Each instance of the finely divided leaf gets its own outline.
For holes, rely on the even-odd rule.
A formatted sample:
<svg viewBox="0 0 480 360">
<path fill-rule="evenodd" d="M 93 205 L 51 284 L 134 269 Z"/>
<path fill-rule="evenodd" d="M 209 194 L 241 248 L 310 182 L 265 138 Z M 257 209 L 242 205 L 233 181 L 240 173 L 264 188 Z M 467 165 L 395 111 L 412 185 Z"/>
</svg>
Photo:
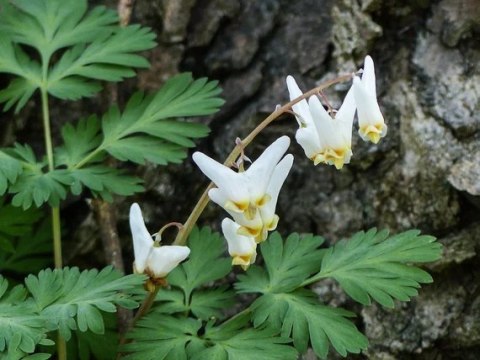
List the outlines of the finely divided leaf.
<svg viewBox="0 0 480 360">
<path fill-rule="evenodd" d="M 36 221 L 33 223 L 24 223 L 25 226 L 29 226 L 25 232 L 20 235 L 14 236 L 4 236 L 12 245 L 13 252 L 0 252 L 0 271 L 12 271 L 21 274 L 27 274 L 36 272 L 48 266 L 52 263 L 52 256 L 51 225 L 49 219 L 38 224 L 37 219 L 27 219 Z M 24 214 L 33 215 L 41 212 L 31 207 L 29 210 L 23 212 Z M 23 211 L 10 205 L 8 209 L 15 209 L 15 211 Z M 0 213 L 0 227 L 4 220 Z M 18 225 L 19 219 L 11 222 Z M 2 207 L 0 212 L 5 209 Z M 22 219 L 23 215 L 18 218 Z M 0 241 L 2 237 L 0 234 Z"/>
<path fill-rule="evenodd" d="M 155 359 L 174 360 L 188 360 L 186 346 L 192 346 L 197 349 L 204 349 L 203 341 L 198 336 L 198 332 L 202 326 L 201 321 L 190 318 L 176 318 L 164 315 L 157 312 L 151 312 L 141 319 L 135 329 L 126 335 L 134 341 L 124 346 L 122 351 L 132 353 L 123 357 L 124 359 L 147 360 Z"/>
<path fill-rule="evenodd" d="M 139 322 L 137 327 L 127 336 L 134 341 L 124 346 L 125 351 L 130 352 L 124 359 L 146 360 L 155 359 L 173 360 L 184 359 L 200 360 L 223 359 L 248 359 L 285 360 L 297 358 L 297 352 L 291 347 L 285 344 L 291 341 L 286 338 L 278 337 L 271 329 L 253 329 L 248 326 L 248 320 L 245 316 L 234 319 L 216 327 L 210 322 L 205 327 L 205 333 L 201 334 L 202 322 L 191 318 L 176 318 L 153 312 L 147 315 Z"/>
<path fill-rule="evenodd" d="M 118 305 L 128 308 L 135 308 L 138 304 L 129 297 L 128 292 L 133 290 L 144 282 L 144 276 L 138 275 L 122 276 L 110 266 L 101 271 L 93 270 L 87 270 L 80 272 L 78 268 L 69 268 L 41 271 L 38 276 L 29 275 L 25 282 L 35 301 L 38 311 L 49 320 L 51 331 L 58 328 L 61 334 L 66 340 L 70 339 L 71 331 L 77 329 L 83 332 L 89 330 L 95 333 L 100 334 L 104 332 L 104 324 L 100 311 L 109 312 L 115 312 Z"/>
<path fill-rule="evenodd" d="M 214 327 L 208 324 L 206 328 L 204 337 L 212 345 L 204 350 L 193 354 L 192 359 L 197 360 L 222 359 L 226 360 L 233 359 L 256 359 L 254 358 L 269 360 L 294 360 L 298 358 L 298 352 L 292 347 L 287 345 L 291 340 L 287 337 L 278 336 L 278 332 L 271 328 L 260 328 L 256 329 L 248 327 L 249 317 L 244 315 L 233 318 L 221 325 Z"/>
<path fill-rule="evenodd" d="M 22 164 L 19 160 L 0 150 L 0 195 L 2 195 L 7 191 L 9 184 L 13 184 L 17 180 L 18 176 L 22 173 L 23 169 Z"/>
<path fill-rule="evenodd" d="M 0 272 L 9 269 L 8 263 L 15 258 L 19 250 L 17 246 L 18 237 L 25 235 L 27 237 L 31 234 L 33 226 L 41 216 L 41 212 L 37 210 L 24 211 L 11 205 L 4 205 L 3 199 L 0 199 Z M 34 245 L 37 241 L 28 241 Z"/>
<path fill-rule="evenodd" d="M 135 53 L 152 48 L 155 44 L 154 39 L 155 35 L 147 28 L 142 28 L 137 25 L 122 27 L 118 26 L 118 18 L 115 12 L 104 7 L 97 7 L 88 12 L 87 0 L 17 0 L 13 2 L 6 0 L 0 0 L 0 49 L 0 72 L 10 73 L 16 76 L 7 88 L 0 92 L 0 101 L 6 102 L 5 110 L 16 104 L 16 111 L 19 111 L 38 88 L 42 88 L 54 96 L 63 99 L 76 99 L 94 94 L 102 88 L 97 80 L 118 81 L 134 75 L 134 68 L 144 68 L 149 66 L 147 59 Z M 41 63 L 29 59 L 20 45 L 25 45 L 36 50 Z M 46 68 L 47 72 L 42 72 L 42 67 Z"/>
<path fill-rule="evenodd" d="M 162 289 L 156 297 L 158 304 L 155 308 L 160 312 L 171 314 L 182 313 L 188 317 L 190 313 L 201 319 L 208 319 L 212 317 L 221 318 L 224 310 L 232 306 L 234 302 L 234 294 L 225 287 L 212 287 L 210 283 L 223 278 L 231 271 L 231 260 L 223 256 L 225 249 L 224 239 L 217 233 L 212 233 L 210 228 L 206 227 L 201 229 L 194 228 L 187 243 L 191 250 L 189 258 L 169 274 L 167 279 L 172 288 L 168 289 Z"/>
<path fill-rule="evenodd" d="M 374 228 L 366 233 L 360 231 L 349 240 L 342 240 L 329 249 L 323 258 L 321 271 L 312 278 L 320 278 L 330 277 L 336 279 L 345 291 L 355 300 L 365 305 L 370 304 L 372 298 L 383 306 L 394 307 L 393 299 L 408 301 L 411 297 L 416 296 L 421 283 L 429 283 L 433 281 L 428 273 L 410 264 L 435 261 L 440 258 L 442 249 L 433 236 L 420 235 L 419 231 L 411 230 L 388 238 L 388 231 L 378 232 Z"/>
<path fill-rule="evenodd" d="M 154 96 L 145 96 L 141 93 L 134 94 L 125 107 L 122 114 L 117 107 L 113 107 L 103 116 L 102 125 L 104 136 L 100 149 L 105 150 L 113 156 L 123 161 L 127 160 L 142 164 L 147 160 L 156 164 L 179 163 L 186 155 L 186 148 L 194 145 L 192 139 L 205 136 L 208 132 L 208 128 L 204 125 L 175 120 L 172 118 L 206 115 L 216 112 L 224 102 L 218 96 L 221 91 L 216 81 L 208 82 L 206 78 L 195 80 L 188 73 L 178 75 L 168 80 Z"/>
<path fill-rule="evenodd" d="M 23 286 L 17 286 L 8 292 L 6 292 L 8 285 L 7 281 L 0 275 L 0 354 L 7 351 L 9 355 L 16 352 L 32 353 L 35 349 L 36 344 L 45 342 L 47 329 L 45 319 L 37 314 L 34 304 L 30 301 L 26 301 L 26 292 Z"/>
<path fill-rule="evenodd" d="M 203 320 L 208 320 L 212 318 L 223 318 L 222 310 L 230 308 L 234 305 L 234 293 L 225 287 L 220 287 L 211 289 L 197 290 L 192 293 L 190 299 L 186 299 L 183 292 L 174 288 L 169 290 L 161 290 L 156 297 L 158 304 L 154 310 L 168 314 L 187 314 L 191 313 L 196 317 Z"/>
<path fill-rule="evenodd" d="M 188 260 L 183 263 L 171 272 L 167 279 L 171 285 L 181 288 L 186 295 L 188 299 L 193 290 L 213 281 L 224 278 L 231 271 L 231 260 L 223 256 L 225 249 L 224 239 L 217 233 L 213 233 L 210 228 L 205 227 L 201 229 L 194 228 L 190 235 L 187 244 L 190 248 L 191 252 Z"/>
<path fill-rule="evenodd" d="M 324 306 L 318 302 L 314 293 L 306 290 L 296 290 L 301 287 L 304 280 L 319 269 L 320 263 L 326 251 L 318 248 L 323 242 L 322 238 L 309 235 L 301 237 L 297 234 L 290 235 L 284 242 L 278 233 L 273 233 L 268 240 L 261 245 L 261 249 L 266 265 L 266 270 L 257 266 L 252 266 L 245 274 L 238 277 L 239 281 L 235 285 L 237 291 L 245 293 L 259 293 L 263 294 L 250 306 L 253 311 L 252 319 L 255 327 L 266 326 L 281 331 L 282 336 L 292 337 L 297 350 L 302 353 L 306 352 L 309 342 L 316 354 L 322 358 L 326 358 L 331 344 L 337 352 L 344 356 L 348 353 L 358 353 L 367 346 L 366 338 L 360 333 L 352 322 L 346 318 L 353 315 L 345 310 Z"/>
<path fill-rule="evenodd" d="M 56 148 L 56 154 L 55 163 L 58 165 L 66 165 L 68 169 L 76 166 L 82 159 L 98 147 L 101 142 L 100 125 L 99 119 L 94 114 L 88 118 L 80 120 L 75 126 L 68 123 L 64 125 L 61 132 L 64 143 L 63 147 Z M 98 161 L 102 160 L 102 157 L 98 157 L 93 160 Z"/>
<path fill-rule="evenodd" d="M 237 291 L 246 292 L 289 292 L 299 287 L 305 279 L 313 273 L 319 271 L 320 262 L 325 250 L 319 248 L 322 244 L 324 240 L 318 236 L 309 235 L 301 236 L 295 233 L 290 235 L 284 242 L 279 233 L 277 232 L 270 235 L 269 239 L 261 244 L 261 252 L 265 261 L 267 273 L 261 268 L 253 265 L 248 272 L 244 275 L 239 276 L 240 282 L 236 284 Z"/>
<path fill-rule="evenodd" d="M 101 165 L 94 165 L 79 169 L 72 169 L 69 174 L 74 178 L 71 188 L 73 194 L 80 194 L 84 186 L 90 189 L 94 195 L 97 195 L 108 201 L 112 201 L 112 194 L 127 196 L 145 190 L 141 184 L 142 180 L 136 177 L 125 174 L 124 171 L 117 169 Z"/>
<path fill-rule="evenodd" d="M 345 310 L 326 306 L 317 303 L 316 294 L 306 290 L 298 290 L 291 293 L 276 294 L 272 293 L 263 295 L 252 304 L 254 326 L 268 325 L 275 329 L 281 328 L 282 336 L 292 337 L 297 350 L 303 353 L 307 350 L 309 341 L 315 353 L 323 359 L 328 355 L 330 343 L 338 353 L 345 357 L 349 353 L 358 353 L 362 350 L 367 348 L 368 342 L 365 336 L 356 329 L 355 325 L 347 318 L 355 315 Z"/>
</svg>

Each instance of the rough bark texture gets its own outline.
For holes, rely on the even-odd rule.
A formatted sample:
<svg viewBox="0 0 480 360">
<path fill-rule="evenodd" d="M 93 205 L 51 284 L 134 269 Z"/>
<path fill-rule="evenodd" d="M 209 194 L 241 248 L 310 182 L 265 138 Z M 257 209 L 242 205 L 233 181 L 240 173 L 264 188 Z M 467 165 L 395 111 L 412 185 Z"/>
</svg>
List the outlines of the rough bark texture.
<svg viewBox="0 0 480 360">
<path fill-rule="evenodd" d="M 389 128 L 387 137 L 375 146 L 354 138 L 352 163 L 340 172 L 329 166 L 313 166 L 298 145 L 292 144 L 291 151 L 295 156 L 295 164 L 279 200 L 280 231 L 286 234 L 293 231 L 312 232 L 323 235 L 331 242 L 360 230 L 372 227 L 387 228 L 395 232 L 415 227 L 438 237 L 445 246 L 444 258 L 430 267 L 436 283 L 424 287 L 412 302 L 398 305 L 393 311 L 375 305 L 359 310 L 332 281 L 316 286 L 320 296 L 327 302 L 356 309 L 360 315 L 358 323 L 370 340 L 369 352 L 356 358 L 381 359 L 480 359 L 480 99 L 480 0 L 397 1 L 389 0 L 152 0 L 137 2 L 132 20 L 152 27 L 158 34 L 159 46 L 148 54 L 153 68 L 140 73 L 137 83 L 124 84 L 124 99 L 133 85 L 148 90 L 156 89 L 170 76 L 181 71 L 192 71 L 196 77 L 206 76 L 220 80 L 226 104 L 217 115 L 204 120 L 212 129 L 211 136 L 199 144 L 200 149 L 219 159 L 223 158 L 233 146 L 236 137 L 245 135 L 278 104 L 287 101 L 285 76 L 292 73 L 305 91 L 322 80 L 359 68 L 366 53 L 376 60 L 380 104 Z M 147 193 L 138 197 L 152 228 L 173 221 L 183 221 L 207 182 L 188 160 L 181 166 L 158 167 L 148 166 L 138 171 L 146 180 Z M 296 125 L 292 117 L 285 117 L 264 133 L 247 151 L 254 158 L 264 147 L 281 134 L 295 135 Z M 91 238 L 95 239 L 95 225 L 89 217 L 76 233 L 70 254 L 92 253 Z M 129 264 L 131 256 L 126 217 L 128 204 L 119 201 L 120 231 L 123 235 Z M 210 205 L 200 222 L 218 227 L 222 214 Z M 339 86 L 327 92 L 330 101 L 337 107 L 347 87 Z M 72 109 L 78 114 L 101 108 L 100 100 L 94 100 L 89 107 Z M 72 229 L 79 226 L 72 218 L 65 218 Z M 29 138 L 20 131 L 17 139 Z M 115 9 L 116 2 L 111 0 L 107 4 Z M 94 256 L 85 260 L 91 267 Z M 54 110 L 53 119 L 62 117 Z M 22 127 L 20 118 L 15 126 Z"/>
</svg>

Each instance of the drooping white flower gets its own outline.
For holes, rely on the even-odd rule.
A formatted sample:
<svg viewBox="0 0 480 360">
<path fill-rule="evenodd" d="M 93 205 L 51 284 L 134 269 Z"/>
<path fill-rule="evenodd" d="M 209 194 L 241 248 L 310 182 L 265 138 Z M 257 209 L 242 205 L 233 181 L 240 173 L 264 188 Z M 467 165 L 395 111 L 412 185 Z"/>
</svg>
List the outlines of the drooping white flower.
<svg viewBox="0 0 480 360">
<path fill-rule="evenodd" d="M 266 191 L 270 197 L 270 201 L 265 204 L 260 210 L 260 213 L 263 224 L 263 229 L 262 239 L 265 240 L 267 231 L 272 231 L 276 229 L 280 217 L 275 213 L 278 197 L 282 186 L 292 167 L 294 158 L 292 154 L 288 154 L 279 162 L 275 168 Z"/>
<path fill-rule="evenodd" d="M 279 193 L 271 194 L 268 190 L 277 166 L 289 146 L 290 141 L 287 136 L 283 136 L 270 145 L 250 167 L 245 171 L 236 172 L 199 152 L 193 153 L 193 159 L 203 173 L 213 181 L 217 187 L 209 191 L 210 199 L 225 209 L 240 226 L 237 232 L 241 235 L 253 237 L 259 242 L 266 239 L 265 224 L 259 211 L 272 201 L 273 196 L 275 204 Z M 275 205 L 271 209 L 275 211 Z"/>
<path fill-rule="evenodd" d="M 146 273 L 153 278 L 163 278 L 181 262 L 189 256 L 191 250 L 186 246 L 160 246 L 159 241 L 154 241 L 152 237 L 149 233 L 145 225 L 141 210 L 138 203 L 131 204 L 129 217 L 130 227 L 133 239 L 134 253 L 135 258 L 134 269 L 136 273 Z"/>
<path fill-rule="evenodd" d="M 308 101 L 304 99 L 299 102 L 292 107 L 300 127 L 297 131 L 296 136 L 296 140 L 302 147 L 307 157 L 311 159 L 315 165 L 322 163 L 333 165 L 338 169 L 342 168 L 344 164 L 348 164 L 352 155 L 351 146 L 352 129 L 355 112 L 355 102 L 352 89 L 350 89 L 346 96 L 342 105 L 333 118 L 324 108 L 316 96 L 310 97 Z M 303 94 L 292 76 L 287 76 L 287 85 L 291 100 L 295 99 Z"/>
<path fill-rule="evenodd" d="M 229 218 L 225 218 L 222 222 L 222 230 L 228 245 L 228 251 L 232 259 L 232 265 L 240 265 L 245 270 L 252 264 L 255 262 L 256 256 L 256 250 L 257 244 L 252 237 L 241 235 L 238 232 L 240 225 L 239 225 Z"/>
<path fill-rule="evenodd" d="M 387 127 L 377 101 L 376 90 L 376 83 L 374 65 L 372 58 L 370 56 L 366 56 L 364 63 L 364 67 L 361 80 L 358 76 L 354 76 L 353 85 L 355 100 L 357 106 L 359 126 L 359 134 L 363 140 L 370 141 L 375 144 L 379 142 L 380 138 L 384 137 L 387 133 Z"/>
</svg>

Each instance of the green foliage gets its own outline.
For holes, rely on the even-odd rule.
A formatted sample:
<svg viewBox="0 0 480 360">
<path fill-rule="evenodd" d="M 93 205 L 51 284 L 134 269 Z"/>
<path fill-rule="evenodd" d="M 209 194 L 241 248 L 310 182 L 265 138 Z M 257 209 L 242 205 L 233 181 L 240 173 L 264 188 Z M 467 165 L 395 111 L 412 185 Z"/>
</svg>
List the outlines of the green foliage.
<svg viewBox="0 0 480 360">
<path fill-rule="evenodd" d="M 10 205 L 4 205 L 3 199 L 0 199 L 0 265 L 0 269 L 4 269 L 4 263 L 1 259 L 5 259 L 8 255 L 15 253 L 15 239 L 13 238 L 24 235 L 30 231 L 41 215 L 39 211 L 34 210 L 26 212 L 23 211 Z"/>
<path fill-rule="evenodd" d="M 47 202 L 52 206 L 58 206 L 60 202 L 65 199 L 69 191 L 78 196 L 86 187 L 95 195 L 111 201 L 113 194 L 127 196 L 143 190 L 140 179 L 129 175 L 121 170 L 105 166 L 103 161 L 108 153 L 122 161 L 128 160 L 140 163 L 147 161 L 162 165 L 172 162 L 177 163 L 186 157 L 186 147 L 194 146 L 193 139 L 204 136 L 208 133 L 208 128 L 204 125 L 171 119 L 175 117 L 210 114 L 216 111 L 223 102 L 217 95 L 221 92 L 215 81 L 209 82 L 205 79 L 193 80 L 190 74 L 182 74 L 170 79 L 155 96 L 145 96 L 139 92 L 132 96 L 122 114 L 117 107 L 112 107 L 104 116 L 101 122 L 94 116 L 79 121 L 76 125 L 66 124 L 62 129 L 63 146 L 55 149 L 55 169 L 47 171 L 46 160 L 38 161 L 30 146 L 16 144 L 14 148 L 0 151 L 0 195 L 8 190 L 13 195 L 12 204 L 27 209 L 33 205 L 38 207 Z"/>
<path fill-rule="evenodd" d="M 433 281 L 428 273 L 410 264 L 435 261 L 440 258 L 442 249 L 440 244 L 436 242 L 434 237 L 422 235 L 416 230 L 407 231 L 388 238 L 388 232 L 372 229 L 367 232 L 359 232 L 349 240 L 342 240 L 329 249 L 323 258 L 321 270 L 312 280 L 330 277 L 338 281 L 341 287 L 355 300 L 365 305 L 370 304 L 372 298 L 383 306 L 394 307 L 393 299 L 408 301 L 412 296 L 416 296 L 421 283 L 429 283 Z"/>
<path fill-rule="evenodd" d="M 97 93 L 102 88 L 97 80 L 118 81 L 134 75 L 133 68 L 144 68 L 149 66 L 148 62 L 141 56 L 134 53 L 152 48 L 154 44 L 154 34 L 148 29 L 134 25 L 119 27 L 116 13 L 103 7 L 97 7 L 87 12 L 87 0 L 17 0 L 13 2 L 6 0 L 0 0 L 0 46 L 2 50 L 0 57 L 0 72 L 13 74 L 15 77 L 6 89 L 0 92 L 0 102 L 6 102 L 5 110 L 16 104 L 16 111 L 20 110 L 37 89 L 41 88 L 53 96 L 63 99 L 77 99 Z M 29 58 L 23 47 L 36 49 L 40 61 Z M 52 57 L 57 60 L 52 64 Z"/>
<path fill-rule="evenodd" d="M 83 332 L 79 331 L 73 332 L 71 340 L 67 344 L 67 359 L 89 360 L 91 359 L 102 360 L 112 360 L 116 359 L 117 355 L 119 335 L 117 333 L 116 318 L 115 314 L 107 313 L 102 313 L 105 324 L 105 332 L 102 334 L 96 334 L 90 331 Z"/>
<path fill-rule="evenodd" d="M 26 301 L 27 292 L 22 285 L 15 286 L 11 291 L 7 292 L 8 282 L 0 275 L 0 354 L 8 353 L 9 359 L 20 357 L 22 353 L 32 353 L 38 343 L 48 345 L 52 343 L 46 339 L 45 319 L 36 313 L 34 305 L 31 301 Z"/>
<path fill-rule="evenodd" d="M 211 229 L 205 227 L 201 229 L 194 228 L 186 244 L 191 248 L 190 258 L 171 272 L 167 278 L 172 289 L 162 289 L 158 294 L 156 299 L 159 304 L 156 308 L 159 312 L 171 314 L 177 313 L 192 314 L 198 318 L 206 320 L 212 317 L 222 318 L 222 311 L 232 306 L 234 302 L 232 291 L 223 286 L 217 288 L 208 285 L 217 280 L 224 278 L 231 270 L 231 260 L 223 256 L 225 247 L 223 238 L 217 233 L 212 233 Z"/>
<path fill-rule="evenodd" d="M 225 249 L 224 239 L 217 233 L 213 233 L 210 228 L 205 227 L 201 229 L 194 228 L 190 235 L 187 244 L 191 251 L 189 258 L 183 263 L 169 274 L 168 280 L 171 285 L 178 287 L 183 290 L 187 297 L 191 294 L 193 290 L 213 281 L 224 278 L 231 271 L 231 260 L 223 256 Z"/>
<path fill-rule="evenodd" d="M 51 269 L 43 270 L 37 276 L 29 275 L 25 281 L 26 287 L 19 285 L 7 292 L 8 282 L 0 276 L 0 359 L 4 356 L 8 359 L 33 358 L 48 358 L 48 354 L 26 355 L 33 353 L 37 345 L 50 345 L 54 343 L 46 338 L 48 332 L 58 330 L 65 339 L 69 340 L 75 330 L 75 344 L 70 344 L 77 348 L 80 359 L 88 359 L 91 352 L 97 359 L 109 359 L 101 349 L 93 344 L 99 339 L 97 334 L 102 334 L 102 349 L 115 349 L 116 336 L 111 331 L 105 339 L 104 313 L 112 313 L 116 311 L 116 305 L 132 309 L 138 305 L 131 296 L 144 281 L 144 276 L 140 275 L 123 276 L 110 266 L 101 271 L 87 270 L 80 272 L 78 268 Z M 112 318 L 107 317 L 109 329 L 113 327 Z"/>
<path fill-rule="evenodd" d="M 0 195 L 2 195 L 7 191 L 9 184 L 13 184 L 17 179 L 17 177 L 21 174 L 23 170 L 22 163 L 18 160 L 4 152 L 0 150 Z"/>
<path fill-rule="evenodd" d="M 241 281 L 235 285 L 237 289 L 242 292 L 288 292 L 298 288 L 307 277 L 320 269 L 320 262 L 324 254 L 325 250 L 319 248 L 324 242 L 323 238 L 311 235 L 301 236 L 295 233 L 290 235 L 285 242 L 277 231 L 269 236 L 268 241 L 261 243 L 261 250 L 265 263 L 266 270 L 257 266 L 252 266 L 246 276 L 240 275 Z"/>
<path fill-rule="evenodd" d="M 191 74 L 185 73 L 176 76 L 168 80 L 154 96 L 146 96 L 142 93 L 137 93 L 132 96 L 122 114 L 117 107 L 112 107 L 104 116 L 102 120 L 102 126 L 104 137 L 99 149 L 104 150 L 116 158 L 123 161 L 130 161 L 143 164 L 146 160 L 156 164 L 164 165 L 170 162 L 179 163 L 186 155 L 185 147 L 191 147 L 195 144 L 191 139 L 202 137 L 208 133 L 208 128 L 204 125 L 171 120 L 178 117 L 207 115 L 216 112 L 223 102 L 218 96 L 221 91 L 216 81 L 208 82 L 205 77 L 194 81 Z"/>
<path fill-rule="evenodd" d="M 70 185 L 73 180 L 71 176 L 66 170 L 60 169 L 55 169 L 48 172 L 43 172 L 46 162 L 38 162 L 34 153 L 30 146 L 17 144 L 9 151 L 11 155 L 16 157 L 22 163 L 23 171 L 9 188 L 9 192 L 14 194 L 12 201 L 13 206 L 21 206 L 24 210 L 30 208 L 33 203 L 38 207 L 47 202 L 53 206 L 58 206 L 61 200 L 66 199 L 67 191 L 64 185 Z"/>
<path fill-rule="evenodd" d="M 116 304 L 126 308 L 135 308 L 138 304 L 120 291 L 130 291 L 144 282 L 144 276 L 136 275 L 122 276 L 110 266 L 99 272 L 94 269 L 80 272 L 78 268 L 66 268 L 59 270 L 53 270 L 48 269 L 40 272 L 37 276 L 29 275 L 25 281 L 26 285 L 32 296 L 37 308 L 41 315 L 48 319 L 50 330 L 58 329 L 63 338 L 69 340 L 71 336 L 71 330 L 78 330 L 82 332 L 89 330 L 97 334 L 104 334 L 104 323 L 100 311 L 109 312 L 116 312 Z"/>
<path fill-rule="evenodd" d="M 301 237 L 297 234 L 290 235 L 284 242 L 278 233 L 273 233 L 268 240 L 261 244 L 261 250 L 265 263 L 266 270 L 255 265 L 244 275 L 240 275 L 236 287 L 239 292 L 263 294 L 251 304 L 253 322 L 255 327 L 266 326 L 281 332 L 283 337 L 292 337 L 296 349 L 300 352 L 306 352 L 309 342 L 316 354 L 322 358 L 327 357 L 330 342 L 337 352 L 344 356 L 349 352 L 358 353 L 367 346 L 367 340 L 347 318 L 354 315 L 346 310 L 326 306 L 319 303 L 314 293 L 308 290 L 298 289 L 309 275 L 319 270 L 321 260 L 324 255 L 325 251 L 318 248 L 323 242 L 322 238 L 310 235 Z"/>
<path fill-rule="evenodd" d="M 280 360 L 297 359 L 298 355 L 294 348 L 285 344 L 290 343 L 290 339 L 285 337 L 279 337 L 275 329 L 268 328 L 256 329 L 248 327 L 249 316 L 242 315 L 231 319 L 223 324 L 215 327 L 211 323 L 207 324 L 204 337 L 213 345 L 192 358 L 196 360 L 223 359 L 221 360 L 236 359 L 250 359 L 255 358 L 273 360 Z"/>
<path fill-rule="evenodd" d="M 360 333 L 352 322 L 346 318 L 355 316 L 354 314 L 339 308 L 334 308 L 320 304 L 315 293 L 305 290 L 299 290 L 289 293 L 266 293 L 260 297 L 252 304 L 254 326 L 268 325 L 272 329 L 281 329 L 281 334 L 286 337 L 292 337 L 296 349 L 300 352 L 306 352 L 309 340 L 314 351 L 322 359 L 327 357 L 330 343 L 339 354 L 346 356 L 348 352 L 353 353 L 358 353 L 362 350 L 367 348 L 368 342 L 364 335 Z"/>
<path fill-rule="evenodd" d="M 2 250 L 0 253 L 0 271 L 5 272 L 9 271 L 21 274 L 26 274 L 38 271 L 51 263 L 51 229 L 50 222 L 45 220 L 41 221 L 42 213 L 39 209 L 32 209 L 25 211 L 11 205 L 4 205 L 0 201 L 0 247 Z"/>
<path fill-rule="evenodd" d="M 273 336 L 276 334 L 270 329 L 253 329 L 248 326 L 248 317 L 238 317 L 218 326 L 213 326 L 212 321 L 204 325 L 200 321 L 190 318 L 175 318 L 155 312 L 150 314 L 140 321 L 137 328 L 128 336 L 134 341 L 123 348 L 131 353 L 124 358 L 137 360 L 158 359 L 171 360 L 184 359 L 200 360 L 213 359 L 244 359 L 255 358 L 271 360 L 285 360 L 297 358 L 297 353 L 293 348 L 284 344 L 289 343 L 289 339 Z M 200 336 L 201 328 L 204 328 L 204 334 Z"/>
</svg>

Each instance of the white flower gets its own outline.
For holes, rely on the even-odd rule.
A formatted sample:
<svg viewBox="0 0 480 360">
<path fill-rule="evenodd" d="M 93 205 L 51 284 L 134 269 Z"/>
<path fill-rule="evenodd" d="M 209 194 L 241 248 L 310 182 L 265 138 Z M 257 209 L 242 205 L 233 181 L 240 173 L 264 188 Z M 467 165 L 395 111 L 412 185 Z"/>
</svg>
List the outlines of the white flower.
<svg viewBox="0 0 480 360">
<path fill-rule="evenodd" d="M 193 153 L 193 159 L 203 173 L 213 181 L 217 187 L 209 191 L 210 199 L 225 209 L 240 226 L 237 232 L 241 235 L 253 237 L 259 242 L 266 239 L 266 229 L 274 228 L 271 212 L 274 212 L 279 190 L 285 179 L 283 178 L 280 185 L 273 186 L 272 182 L 278 182 L 274 175 L 278 166 L 283 163 L 282 167 L 289 162 L 290 166 L 284 175 L 286 177 L 293 161 L 293 156 L 287 155 L 284 159 L 290 159 L 286 162 L 279 162 L 288 148 L 290 141 L 287 136 L 283 136 L 270 145 L 250 167 L 245 171 L 236 172 L 199 152 Z M 260 210 L 269 204 L 268 210 L 269 218 L 263 217 Z M 269 221 L 266 224 L 264 218 Z"/>
<path fill-rule="evenodd" d="M 270 201 L 265 204 L 260 210 L 260 213 L 263 224 L 263 228 L 264 234 L 262 234 L 262 238 L 266 238 L 266 232 L 275 230 L 279 221 L 279 217 L 275 213 L 276 206 L 280 190 L 293 164 L 294 157 L 290 154 L 288 154 L 279 162 L 275 168 L 266 191 L 270 197 Z"/>
<path fill-rule="evenodd" d="M 366 56 L 364 63 L 362 78 L 355 76 L 353 83 L 354 94 L 358 112 L 359 130 L 359 134 L 363 140 L 370 141 L 375 144 L 379 142 L 380 138 L 384 137 L 387 133 L 387 127 L 385 123 L 377 101 L 376 93 L 375 74 L 373 59 L 369 56 Z"/>
<path fill-rule="evenodd" d="M 227 241 L 229 254 L 232 258 L 232 265 L 240 265 L 245 270 L 252 264 L 255 262 L 256 256 L 256 250 L 257 244 L 253 238 L 251 237 L 238 234 L 239 225 L 229 218 L 225 218 L 222 222 L 222 231 Z"/>
<path fill-rule="evenodd" d="M 153 278 L 163 278 L 181 262 L 189 256 L 191 250 L 186 246 L 160 246 L 159 241 L 154 241 L 148 231 L 145 225 L 139 204 L 135 203 L 131 205 L 129 218 L 131 231 L 133 239 L 134 253 L 135 256 L 134 269 L 136 273 L 146 273 Z"/>
<path fill-rule="evenodd" d="M 308 101 L 304 99 L 292 106 L 294 112 L 299 125 L 296 135 L 296 140 L 302 147 L 307 157 L 311 159 L 315 165 L 322 163 L 333 165 L 338 169 L 342 168 L 344 164 L 348 164 L 352 155 L 351 146 L 352 129 L 355 112 L 355 102 L 352 89 L 350 89 L 346 96 L 344 101 L 334 118 L 326 111 L 316 96 L 310 97 Z M 287 85 L 291 100 L 297 98 L 303 94 L 292 76 L 287 76 Z"/>
</svg>

